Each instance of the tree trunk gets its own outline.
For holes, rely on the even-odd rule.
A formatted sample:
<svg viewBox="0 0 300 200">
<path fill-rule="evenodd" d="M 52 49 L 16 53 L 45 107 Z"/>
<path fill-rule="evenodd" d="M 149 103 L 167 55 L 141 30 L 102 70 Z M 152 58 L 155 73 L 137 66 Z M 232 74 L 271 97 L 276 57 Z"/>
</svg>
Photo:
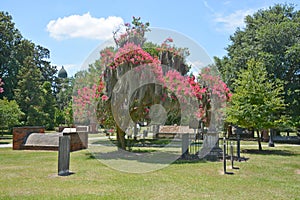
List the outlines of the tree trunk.
<svg viewBox="0 0 300 200">
<path fill-rule="evenodd" d="M 138 133 L 137 123 L 135 123 L 134 128 L 134 139 L 136 142 Z"/>
<path fill-rule="evenodd" d="M 257 131 L 257 139 L 258 143 L 259 151 L 262 151 L 261 139 L 260 134 L 258 129 Z"/>
<path fill-rule="evenodd" d="M 251 138 L 254 138 L 254 129 L 250 130 L 251 134 Z"/>
<path fill-rule="evenodd" d="M 229 139 L 232 135 L 232 126 L 230 125 L 228 125 L 227 129 L 228 137 Z"/>
<path fill-rule="evenodd" d="M 125 150 L 126 150 L 126 145 L 125 136 L 125 132 L 117 126 L 117 140 L 118 148 Z"/>
<path fill-rule="evenodd" d="M 275 147 L 275 145 L 273 139 L 273 134 L 274 130 L 272 129 L 270 129 L 270 135 L 268 145 L 270 147 Z"/>
</svg>

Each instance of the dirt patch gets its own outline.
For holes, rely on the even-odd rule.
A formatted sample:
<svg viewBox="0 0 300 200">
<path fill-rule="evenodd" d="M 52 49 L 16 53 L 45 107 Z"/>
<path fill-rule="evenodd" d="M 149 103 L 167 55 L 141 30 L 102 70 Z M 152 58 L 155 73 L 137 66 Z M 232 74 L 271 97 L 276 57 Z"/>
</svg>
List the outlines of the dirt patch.
<svg viewBox="0 0 300 200">
<path fill-rule="evenodd" d="M 299 175 L 300 175 L 300 169 L 298 169 L 294 172 Z"/>
</svg>

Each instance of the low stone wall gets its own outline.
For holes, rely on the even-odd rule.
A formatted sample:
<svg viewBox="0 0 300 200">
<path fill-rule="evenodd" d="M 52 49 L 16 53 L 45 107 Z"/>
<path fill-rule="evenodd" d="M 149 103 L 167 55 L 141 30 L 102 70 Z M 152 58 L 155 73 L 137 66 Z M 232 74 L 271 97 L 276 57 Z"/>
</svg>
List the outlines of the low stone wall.
<svg viewBox="0 0 300 200">
<path fill-rule="evenodd" d="M 34 133 L 43 133 L 45 132 L 45 128 L 43 127 L 31 126 L 33 127 L 14 127 L 13 130 L 13 150 L 21 150 L 25 149 L 24 146 L 25 141 L 26 141 L 29 134 Z"/>
<path fill-rule="evenodd" d="M 13 150 L 49 150 L 56 151 L 58 150 L 59 142 L 59 136 L 62 135 L 70 135 L 70 149 L 71 151 L 75 151 L 88 148 L 88 133 L 82 133 L 84 132 L 79 133 L 75 132 L 61 133 L 57 133 L 45 134 L 45 129 L 42 127 L 17 127 L 13 129 Z"/>
</svg>

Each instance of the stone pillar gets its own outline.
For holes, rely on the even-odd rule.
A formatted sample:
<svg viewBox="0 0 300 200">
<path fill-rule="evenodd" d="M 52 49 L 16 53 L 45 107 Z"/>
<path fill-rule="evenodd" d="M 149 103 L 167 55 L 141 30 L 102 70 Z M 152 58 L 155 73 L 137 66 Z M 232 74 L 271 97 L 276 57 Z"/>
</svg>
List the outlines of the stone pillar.
<svg viewBox="0 0 300 200">
<path fill-rule="evenodd" d="M 157 138 L 157 134 L 159 133 L 159 128 L 161 127 L 157 124 L 153 124 L 152 126 L 153 132 L 153 138 Z"/>
<path fill-rule="evenodd" d="M 64 135 L 59 137 L 59 144 L 58 161 L 58 175 L 61 176 L 65 176 L 69 175 L 69 171 L 70 155 L 70 136 L 68 135 L 69 136 Z"/>
<path fill-rule="evenodd" d="M 208 132 L 207 134 L 206 132 L 203 143 L 203 148 L 209 150 L 209 153 L 204 157 L 208 160 L 210 160 L 214 161 L 218 159 L 218 157 L 221 157 L 222 155 L 222 150 L 219 146 L 218 142 L 219 138 L 218 133 L 214 132 Z"/>
<path fill-rule="evenodd" d="M 97 123 L 90 123 L 88 132 L 95 133 L 97 133 L 98 132 L 97 127 Z"/>
</svg>

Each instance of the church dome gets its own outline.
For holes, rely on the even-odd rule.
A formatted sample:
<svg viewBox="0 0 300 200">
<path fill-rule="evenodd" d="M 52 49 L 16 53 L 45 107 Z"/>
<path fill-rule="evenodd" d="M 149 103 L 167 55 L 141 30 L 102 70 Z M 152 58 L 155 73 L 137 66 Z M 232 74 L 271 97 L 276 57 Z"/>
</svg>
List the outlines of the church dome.
<svg viewBox="0 0 300 200">
<path fill-rule="evenodd" d="M 58 75 L 59 78 L 67 78 L 68 75 L 66 69 L 65 71 L 64 66 L 61 66 L 63 67 L 59 70 Z"/>
</svg>

